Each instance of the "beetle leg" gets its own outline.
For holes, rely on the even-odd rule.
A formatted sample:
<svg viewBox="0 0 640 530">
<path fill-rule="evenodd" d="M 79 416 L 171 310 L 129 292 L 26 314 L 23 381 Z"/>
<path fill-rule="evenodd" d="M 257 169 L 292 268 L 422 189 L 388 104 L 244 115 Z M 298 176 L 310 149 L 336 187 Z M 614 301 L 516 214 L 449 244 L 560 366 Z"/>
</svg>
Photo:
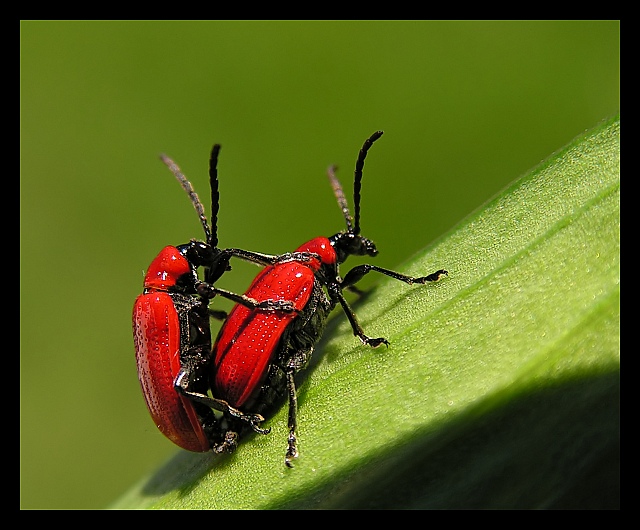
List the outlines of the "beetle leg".
<svg viewBox="0 0 640 530">
<path fill-rule="evenodd" d="M 350 323 L 354 333 L 361 341 L 364 344 L 376 347 L 382 344 L 389 345 L 389 342 L 383 338 L 371 338 L 365 335 L 363 330 L 357 321 L 355 314 L 347 302 L 342 293 L 342 289 L 354 289 L 353 285 L 371 271 L 375 271 L 386 275 L 409 284 L 423 284 L 437 281 L 449 273 L 445 270 L 440 270 L 424 277 L 413 277 L 405 275 L 373 265 L 364 264 L 352 268 L 346 275 L 340 284 L 331 284 L 327 286 L 332 299 L 339 301 Z"/>
<path fill-rule="evenodd" d="M 358 337 L 364 345 L 368 345 L 374 348 L 384 344 L 388 347 L 389 343 L 385 338 L 372 338 L 367 336 L 357 320 L 355 314 L 344 297 L 341 291 L 341 286 L 338 284 L 331 284 L 327 286 L 332 299 L 337 300 L 341 305 L 351 325 L 354 335 Z"/>
<path fill-rule="evenodd" d="M 204 394 L 190 390 L 189 372 L 182 369 L 175 378 L 174 383 L 175 390 L 180 394 L 197 403 L 200 403 L 220 412 L 228 414 L 246 423 L 256 432 L 260 434 L 268 434 L 271 429 L 263 429 L 258 426 L 265 418 L 259 414 L 246 414 L 239 410 L 229 405 L 226 401 L 219 399 L 210 397 Z"/>
<path fill-rule="evenodd" d="M 296 436 L 297 420 L 297 394 L 294 379 L 294 371 L 290 370 L 286 372 L 287 385 L 287 389 L 289 400 L 288 425 L 289 430 L 288 443 L 288 448 L 285 457 L 285 465 L 291 469 L 293 466 L 292 460 L 298 457 L 297 440 Z"/>
<path fill-rule="evenodd" d="M 342 287 L 349 287 L 356 283 L 369 272 L 374 271 L 381 273 L 411 285 L 415 283 L 422 284 L 429 282 L 433 282 L 437 281 L 449 273 L 445 270 L 439 270 L 425 277 L 414 277 L 408 276 L 386 269 L 372 265 L 365 264 L 354 267 L 347 273 L 342 282 Z"/>
<path fill-rule="evenodd" d="M 265 429 L 259 428 L 259 423 L 264 422 L 264 417 L 259 414 L 247 414 L 229 405 L 224 400 L 214 399 L 212 400 L 223 404 L 226 408 L 225 412 L 234 417 L 249 424 L 254 432 L 265 435 L 270 433 L 271 429 L 269 428 Z"/>
<path fill-rule="evenodd" d="M 204 282 L 199 281 L 196 286 L 197 293 L 202 297 L 206 299 L 211 299 L 215 296 L 218 295 L 251 309 L 259 309 L 269 311 L 281 311 L 287 313 L 297 312 L 293 302 L 286 300 L 273 300 L 271 299 L 260 302 L 252 298 L 212 286 Z"/>
<path fill-rule="evenodd" d="M 293 466 L 292 460 L 298 457 L 297 440 L 296 432 L 297 428 L 297 392 L 294 377 L 296 373 L 306 366 L 313 352 L 313 346 L 305 349 L 301 349 L 293 353 L 286 361 L 284 371 L 286 379 L 286 385 L 289 402 L 288 421 L 289 434 L 288 439 L 288 447 L 285 458 L 285 465 L 291 469 Z"/>
<path fill-rule="evenodd" d="M 274 257 L 277 258 L 272 265 L 290 262 L 299 262 L 306 263 L 312 260 L 316 260 L 321 262 L 321 256 L 315 253 L 309 252 L 293 252 L 291 253 L 287 253 Z"/>
<path fill-rule="evenodd" d="M 222 251 L 228 254 L 252 263 L 263 266 L 267 266 L 294 261 L 308 262 L 314 259 L 321 259 L 316 253 L 300 252 L 286 253 L 278 255 L 272 255 L 232 248 Z"/>
</svg>

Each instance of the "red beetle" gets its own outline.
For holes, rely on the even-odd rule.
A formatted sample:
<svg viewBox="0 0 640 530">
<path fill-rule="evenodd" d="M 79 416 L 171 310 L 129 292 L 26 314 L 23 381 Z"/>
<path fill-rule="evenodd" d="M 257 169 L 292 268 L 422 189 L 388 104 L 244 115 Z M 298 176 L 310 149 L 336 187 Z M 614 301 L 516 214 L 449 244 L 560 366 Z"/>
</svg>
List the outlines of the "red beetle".
<svg viewBox="0 0 640 530">
<path fill-rule="evenodd" d="M 211 337 L 209 316 L 224 319 L 227 315 L 222 311 L 211 311 L 207 305 L 214 296 L 219 295 L 252 309 L 285 314 L 295 310 L 291 301 L 256 300 L 214 287 L 214 283 L 230 268 L 229 261 L 234 256 L 262 265 L 274 264 L 294 259 L 303 261 L 309 257 L 298 253 L 273 256 L 236 249 L 217 249 L 217 223 L 218 201 L 217 162 L 220 146 L 216 144 L 212 149 L 209 168 L 212 203 L 211 227 L 208 223 L 203 207 L 191 184 L 172 160 L 165 156 L 161 157 L 188 194 L 197 212 L 205 232 L 206 242 L 193 240 L 185 245 L 164 247 L 152 262 L 144 278 L 144 293 L 136 298 L 133 310 L 133 331 L 139 380 L 152 419 L 164 435 L 184 449 L 201 452 L 211 449 L 215 452 L 232 451 L 236 444 L 236 435 L 221 426 L 212 409 L 221 411 L 261 433 L 269 432 L 257 426 L 264 418 L 256 413 L 245 414 L 222 400 L 208 397 L 208 373 L 211 361 Z M 200 280 L 197 273 L 199 266 L 204 268 L 204 281 Z"/>
<path fill-rule="evenodd" d="M 360 188 L 365 158 L 371 145 L 383 134 L 380 130 L 366 140 L 356 161 L 354 189 L 355 219 L 353 223 L 342 188 L 335 175 L 335 167 L 329 168 L 329 176 L 337 199 L 346 221 L 347 230 L 330 237 L 317 237 L 299 247 L 296 252 L 311 255 L 312 259 L 303 262 L 295 260 L 266 267 L 257 277 L 246 292 L 246 296 L 256 300 L 279 300 L 292 302 L 297 311 L 289 313 L 256 311 L 242 305 L 235 305 L 220 331 L 213 349 L 214 358 L 211 385 L 213 395 L 246 412 L 262 414 L 282 395 L 287 394 L 289 401 L 288 427 L 289 433 L 285 464 L 292 468 L 292 459 L 298 456 L 296 437 L 297 394 L 294 379 L 294 374 L 306 365 L 323 330 L 329 314 L 337 304 L 341 305 L 352 327 L 354 334 L 365 344 L 375 347 L 389 342 L 384 338 L 370 338 L 364 333 L 342 292 L 346 287 L 355 290 L 354 284 L 372 270 L 410 284 L 422 284 L 439 280 L 448 271 L 440 270 L 427 276 L 415 278 L 372 265 L 359 265 L 350 270 L 342 280 L 337 267 L 350 255 L 376 256 L 378 252 L 372 241 L 360 235 Z M 244 430 L 244 426 L 229 417 L 230 429 Z"/>
</svg>

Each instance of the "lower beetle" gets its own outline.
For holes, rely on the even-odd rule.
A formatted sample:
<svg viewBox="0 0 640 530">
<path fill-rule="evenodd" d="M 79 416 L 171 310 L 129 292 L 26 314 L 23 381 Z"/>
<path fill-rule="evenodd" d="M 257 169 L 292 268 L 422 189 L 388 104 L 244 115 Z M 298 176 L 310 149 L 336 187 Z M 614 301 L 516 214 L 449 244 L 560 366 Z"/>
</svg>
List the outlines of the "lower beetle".
<svg viewBox="0 0 640 530">
<path fill-rule="evenodd" d="M 304 261 L 308 256 L 296 253 L 274 256 L 236 249 L 217 249 L 217 214 L 219 206 L 217 163 L 220 146 L 216 143 L 211 152 L 209 170 L 212 204 L 211 227 L 208 222 L 202 205 L 191 184 L 172 160 L 162 154 L 162 159 L 187 193 L 198 214 L 205 233 L 206 242 L 193 240 L 185 245 L 165 247 L 151 263 L 144 278 L 144 293 L 136 298 L 133 310 L 133 330 L 138 374 L 144 397 L 153 420 L 161 432 L 178 446 L 191 451 L 202 452 L 211 449 L 215 452 L 232 451 L 237 443 L 235 433 L 223 430 L 212 409 L 220 411 L 260 433 L 269 432 L 259 427 L 264 418 L 257 413 L 245 414 L 223 400 L 208 397 L 208 371 L 211 360 L 210 315 L 223 320 L 227 313 L 208 309 L 209 301 L 217 294 L 253 310 L 286 314 L 294 311 L 293 302 L 286 300 L 257 300 L 214 287 L 214 283 L 230 268 L 229 261 L 233 256 L 262 265 L 271 265 L 295 259 Z M 204 267 L 204 281 L 200 280 L 197 273 L 199 267 Z"/>
<path fill-rule="evenodd" d="M 263 414 L 280 397 L 287 394 L 289 403 L 288 424 L 289 432 L 285 464 L 292 468 L 292 460 L 298 456 L 296 437 L 297 396 L 294 375 L 307 364 L 330 313 L 338 303 L 343 308 L 355 335 L 365 344 L 374 347 L 390 343 L 384 338 L 370 338 L 365 334 L 343 294 L 344 289 L 358 290 L 353 286 L 372 270 L 409 284 L 423 284 L 436 281 L 448 273 L 443 269 L 423 277 L 412 277 L 372 265 L 359 265 L 350 270 L 343 279 L 339 275 L 338 265 L 344 262 L 349 255 L 377 256 L 378 251 L 372 241 L 360 235 L 360 191 L 364 161 L 371 146 L 383 134 L 380 130 L 366 140 L 357 157 L 354 182 L 355 217 L 352 219 L 342 188 L 335 175 L 335 167 L 329 168 L 328 175 L 338 202 L 346 221 L 347 229 L 330 237 L 317 237 L 300 246 L 296 252 L 312 255 L 309 261 L 291 261 L 266 267 L 254 280 L 244 295 L 255 300 L 280 300 L 292 302 L 297 311 L 288 313 L 257 311 L 243 305 L 235 305 L 219 333 L 213 349 L 212 373 L 210 386 L 213 394 L 233 406 L 255 414 Z M 245 427 L 234 418 L 227 417 L 232 438 Z"/>
</svg>

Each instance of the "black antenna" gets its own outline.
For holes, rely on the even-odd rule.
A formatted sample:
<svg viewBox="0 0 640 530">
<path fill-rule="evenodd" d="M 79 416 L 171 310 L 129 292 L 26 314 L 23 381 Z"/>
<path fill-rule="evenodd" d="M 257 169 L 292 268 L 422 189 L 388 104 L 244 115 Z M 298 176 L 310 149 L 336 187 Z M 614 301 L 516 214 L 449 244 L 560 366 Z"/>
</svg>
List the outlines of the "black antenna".
<svg viewBox="0 0 640 530">
<path fill-rule="evenodd" d="M 360 233 L 360 197 L 362 174 L 365 159 L 368 151 L 374 142 L 382 136 L 383 131 L 377 131 L 370 136 L 364 143 L 362 148 L 360 150 L 356 163 L 354 175 L 354 197 L 355 219 L 355 226 L 352 233 L 356 235 Z"/>
<path fill-rule="evenodd" d="M 189 182 L 175 162 L 170 158 L 163 154 L 159 156 L 160 158 L 174 175 L 188 195 L 198 215 L 205 232 L 206 242 L 211 241 L 211 232 L 205 213 L 204 208 L 198 196 L 194 190 L 192 184 Z"/>
<path fill-rule="evenodd" d="M 210 156 L 209 169 L 211 196 L 211 234 L 210 238 L 208 242 L 213 248 L 217 247 L 218 242 L 217 229 L 217 217 L 219 210 L 219 194 L 217 172 L 217 168 L 218 156 L 221 148 L 220 144 L 214 144 Z"/>
<path fill-rule="evenodd" d="M 341 185 L 335 174 L 337 167 L 336 165 L 332 165 L 328 168 L 327 173 L 329 178 L 335 195 L 340 208 L 346 221 L 347 229 L 350 234 L 353 230 L 352 225 L 352 219 L 344 193 Z"/>
</svg>

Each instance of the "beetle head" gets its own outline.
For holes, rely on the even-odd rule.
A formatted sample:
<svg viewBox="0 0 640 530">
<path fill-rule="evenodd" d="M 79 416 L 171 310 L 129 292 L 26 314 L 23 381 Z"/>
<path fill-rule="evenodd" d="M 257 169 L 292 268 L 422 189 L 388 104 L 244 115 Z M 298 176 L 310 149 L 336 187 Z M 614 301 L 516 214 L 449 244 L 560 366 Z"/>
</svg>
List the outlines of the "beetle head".
<svg viewBox="0 0 640 530">
<path fill-rule="evenodd" d="M 351 232 L 341 232 L 329 238 L 336 252 L 338 263 L 343 263 L 349 255 L 364 256 L 376 256 L 378 253 L 375 243 L 369 239 Z"/>
</svg>

